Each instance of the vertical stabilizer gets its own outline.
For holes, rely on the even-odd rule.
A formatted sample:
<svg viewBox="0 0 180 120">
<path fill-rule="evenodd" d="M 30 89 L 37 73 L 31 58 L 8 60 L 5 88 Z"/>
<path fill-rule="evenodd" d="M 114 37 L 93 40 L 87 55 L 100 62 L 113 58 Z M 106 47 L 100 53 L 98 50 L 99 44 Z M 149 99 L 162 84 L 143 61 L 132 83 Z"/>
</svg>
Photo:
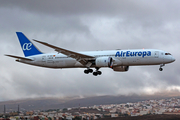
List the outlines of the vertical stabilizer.
<svg viewBox="0 0 180 120">
<path fill-rule="evenodd" d="M 42 52 L 37 49 L 39 48 L 35 48 L 37 47 L 25 36 L 22 32 L 16 32 L 17 35 L 22 49 L 24 53 L 25 57 L 31 56 L 34 55 L 42 54 Z"/>
</svg>

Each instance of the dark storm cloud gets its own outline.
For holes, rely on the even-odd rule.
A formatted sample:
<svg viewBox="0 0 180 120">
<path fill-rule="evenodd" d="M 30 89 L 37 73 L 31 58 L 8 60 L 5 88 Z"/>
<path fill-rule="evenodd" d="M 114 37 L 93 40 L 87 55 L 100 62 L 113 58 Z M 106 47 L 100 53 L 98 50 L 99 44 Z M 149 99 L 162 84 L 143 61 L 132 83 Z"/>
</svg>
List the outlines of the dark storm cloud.
<svg viewBox="0 0 180 120">
<path fill-rule="evenodd" d="M 76 1 L 62 1 L 56 0 L 50 1 L 46 0 L 42 1 L 34 1 L 36 0 L 28 1 L 19 0 L 17 1 L 5 1 L 1 2 L 1 6 L 4 7 L 15 8 L 15 7 L 29 11 L 35 12 L 39 12 L 49 14 L 67 15 L 71 15 L 94 14 L 98 13 L 104 15 L 101 13 L 110 14 L 115 14 L 124 12 L 126 13 L 127 10 L 134 11 L 140 11 L 141 9 L 142 8 L 137 8 L 139 7 L 137 6 L 142 7 L 144 6 L 139 6 L 136 2 L 132 1 L 120 1 L 116 0 L 110 1 L 106 0 L 100 1 L 90 0 L 92 1 L 86 1 L 82 0 Z M 128 6 L 129 6 L 129 8 L 125 7 Z M 122 11 L 122 10 L 126 10 L 126 11 Z M 147 6 L 146 3 L 145 5 Z M 141 0 L 140 2 L 142 2 Z"/>
<path fill-rule="evenodd" d="M 178 93 L 180 84 L 179 80 L 180 78 L 178 71 L 180 71 L 178 58 L 180 60 L 179 50 L 180 26 L 179 22 L 180 20 L 179 13 L 180 15 L 179 1 L 157 0 L 148 1 L 140 0 L 118 0 L 88 1 L 80 0 L 76 1 L 46 0 L 37 1 L 33 0 L 29 1 L 20 0 L 2 1 L 0 5 L 0 15 L 3 16 L 0 20 L 0 52 L 1 57 L 0 61 L 1 65 L 0 70 L 1 71 L 0 78 L 0 87 L 2 88 L 2 92 L 0 92 L 0 100 L 4 100 L 24 98 L 35 97 L 53 96 L 57 97 L 76 96 L 110 95 L 126 95 L 135 93 L 138 94 L 150 94 L 160 92 L 175 90 L 176 94 Z M 35 67 L 15 62 L 13 59 L 3 56 L 3 54 L 11 54 L 23 56 L 18 40 L 15 34 L 16 31 L 22 31 L 30 39 L 36 39 L 50 43 L 68 49 L 78 51 L 88 50 L 121 49 L 146 48 L 161 49 L 172 53 L 177 60 L 173 63 L 165 66 L 163 72 L 158 71 L 159 66 L 131 67 L 129 71 L 124 73 L 114 72 L 110 69 L 101 69 L 103 73 L 102 76 L 95 77 L 92 75 L 85 75 L 83 72 L 84 69 L 58 69 L 58 70 Z M 54 51 L 37 43 L 34 44 L 43 51 L 48 52 Z"/>
<path fill-rule="evenodd" d="M 153 0 L 149 2 L 142 0 L 135 0 L 137 1 L 131 0 L 110 0 L 112 1 L 106 0 L 100 0 L 98 1 L 94 0 L 86 1 L 82 0 L 74 1 L 69 1 L 55 0 L 51 1 L 47 0 L 41 1 L 32 0 L 30 1 L 18 0 L 14 1 L 12 0 L 10 1 L 2 1 L 1 3 L 1 7 L 3 8 L 7 8 L 7 7 L 13 10 L 16 8 L 20 9 L 20 11 L 24 10 L 38 15 L 42 14 L 61 17 L 74 16 L 81 15 L 90 16 L 88 15 L 106 16 L 110 17 L 115 16 L 119 16 L 123 17 L 127 21 L 131 21 L 140 22 L 144 20 L 147 22 L 143 23 L 144 27 L 149 26 L 156 26 L 156 24 L 159 24 L 167 20 L 172 20 L 175 18 L 179 18 L 178 14 L 180 13 L 179 8 L 180 1 L 171 1 L 167 0 L 161 1 Z M 160 18 L 163 21 L 159 21 Z M 156 23 L 155 25 L 154 23 L 155 21 Z"/>
</svg>

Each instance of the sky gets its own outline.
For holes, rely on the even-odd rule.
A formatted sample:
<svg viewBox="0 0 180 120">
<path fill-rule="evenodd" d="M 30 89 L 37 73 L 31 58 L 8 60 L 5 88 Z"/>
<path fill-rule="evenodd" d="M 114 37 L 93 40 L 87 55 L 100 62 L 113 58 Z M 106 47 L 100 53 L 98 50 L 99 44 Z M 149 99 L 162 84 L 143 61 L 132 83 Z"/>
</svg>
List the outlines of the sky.
<svg viewBox="0 0 180 120">
<path fill-rule="evenodd" d="M 47 97 L 58 97 L 63 98 L 71 96 L 76 96 L 83 97 L 90 96 L 113 95 L 127 95 L 136 94 L 141 95 L 148 94 L 152 95 L 158 93 L 171 94 L 180 95 L 180 70 L 179 63 L 180 56 L 179 52 L 180 40 L 180 1 L 174 0 L 135 0 L 91 0 L 87 1 L 83 0 L 70 1 L 64 0 L 31 0 L 27 1 L 21 0 L 3 0 L 0 5 L 0 59 L 0 89 L 0 101 L 12 100 L 28 98 Z M 170 52 L 176 60 L 175 62 L 164 66 L 164 70 L 160 73 L 159 66 L 130 66 L 129 72 L 115 72 L 109 68 L 101 68 L 102 75 L 96 77 L 90 74 L 84 74 L 84 68 L 62 69 L 51 69 L 32 66 L 16 62 L 15 59 L 4 56 L 4 54 L 10 54 L 20 56 L 24 56 L 19 43 L 15 32 L 23 32 L 30 40 L 35 39 L 46 42 L 67 49 L 74 51 L 108 50 L 119 49 L 158 49 Z M 38 43 L 33 42 L 40 50 L 46 53 L 56 52 L 54 50 Z"/>
</svg>

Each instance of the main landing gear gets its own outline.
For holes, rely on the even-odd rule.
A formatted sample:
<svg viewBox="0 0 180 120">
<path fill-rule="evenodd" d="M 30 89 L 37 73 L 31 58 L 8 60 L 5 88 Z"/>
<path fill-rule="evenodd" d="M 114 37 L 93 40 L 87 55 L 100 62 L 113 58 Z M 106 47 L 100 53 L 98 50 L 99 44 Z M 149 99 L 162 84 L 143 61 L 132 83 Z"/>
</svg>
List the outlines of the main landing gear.
<svg viewBox="0 0 180 120">
<path fill-rule="evenodd" d="M 98 67 L 94 68 L 97 70 L 94 72 L 93 73 L 94 76 L 101 75 L 103 73 L 101 71 L 97 71 L 100 69 Z"/>
<path fill-rule="evenodd" d="M 85 75 L 86 74 L 93 73 L 94 76 L 101 75 L 103 73 L 101 71 L 97 71 L 100 69 L 97 67 L 95 68 L 96 70 L 94 73 L 92 69 L 88 69 L 84 70 Z"/>
<path fill-rule="evenodd" d="M 163 71 L 163 68 L 162 67 L 166 65 L 164 64 L 160 64 L 160 66 L 159 71 Z"/>
<path fill-rule="evenodd" d="M 83 73 L 88 74 L 93 72 L 93 70 L 92 69 L 88 69 L 83 71 L 85 72 Z"/>
</svg>

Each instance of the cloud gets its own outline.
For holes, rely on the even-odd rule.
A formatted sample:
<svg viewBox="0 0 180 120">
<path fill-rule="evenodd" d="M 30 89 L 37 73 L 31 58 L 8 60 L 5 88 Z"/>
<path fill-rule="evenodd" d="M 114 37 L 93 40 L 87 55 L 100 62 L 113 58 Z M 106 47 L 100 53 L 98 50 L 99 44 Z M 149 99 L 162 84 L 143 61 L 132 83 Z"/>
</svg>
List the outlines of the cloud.
<svg viewBox="0 0 180 120">
<path fill-rule="evenodd" d="M 5 100 L 35 97 L 52 97 L 83 96 L 106 95 L 126 95 L 135 93 L 138 94 L 149 94 L 168 90 L 179 89 L 180 84 L 179 79 L 179 62 L 180 56 L 178 52 L 180 44 L 179 41 L 180 36 L 179 11 L 179 1 L 173 1 L 169 2 L 168 0 L 159 1 L 153 0 L 151 2 L 140 0 L 137 1 L 129 0 L 118 1 L 120 0 L 86 1 L 82 0 L 76 1 L 63 1 L 59 0 L 49 1 L 45 0 L 41 1 L 28 1 L 19 0 L 15 1 L 2 1 L 0 5 L 0 15 L 3 16 L 0 20 L 0 43 L 0 53 L 1 57 L 0 62 L 0 80 L 0 86 L 2 90 L 0 93 L 0 100 Z M 129 71 L 125 73 L 115 72 L 108 68 L 102 68 L 103 75 L 96 77 L 92 75 L 85 75 L 83 72 L 84 69 L 79 68 L 71 69 L 50 69 L 31 66 L 15 62 L 14 60 L 3 55 L 6 54 L 11 54 L 23 56 L 15 31 L 20 31 L 24 32 L 29 39 L 35 39 L 47 42 L 57 46 L 76 51 L 102 50 L 119 49 L 139 49 L 144 48 L 161 49 L 172 53 L 176 60 L 174 63 L 166 65 L 163 72 L 159 72 L 159 66 L 142 66 L 138 67 L 132 66 Z M 55 51 L 37 43 L 34 44 L 44 52 L 53 52 Z"/>
</svg>

